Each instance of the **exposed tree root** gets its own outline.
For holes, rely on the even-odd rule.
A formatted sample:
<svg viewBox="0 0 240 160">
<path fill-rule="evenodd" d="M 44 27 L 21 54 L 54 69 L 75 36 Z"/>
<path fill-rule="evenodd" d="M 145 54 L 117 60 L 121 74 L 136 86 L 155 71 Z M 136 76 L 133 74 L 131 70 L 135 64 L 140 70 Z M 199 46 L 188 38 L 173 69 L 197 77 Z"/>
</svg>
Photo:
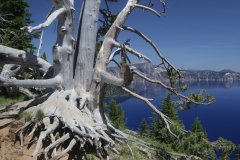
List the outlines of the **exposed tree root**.
<svg viewBox="0 0 240 160">
<path fill-rule="evenodd" d="M 108 149 L 112 150 L 114 153 L 119 154 L 118 150 L 114 147 L 116 141 L 122 142 L 127 145 L 133 158 L 134 154 L 127 142 L 135 143 L 140 149 L 144 148 L 152 152 L 157 152 L 157 148 L 135 137 L 125 133 L 113 127 L 106 116 L 104 117 L 105 121 L 96 116 L 86 107 L 80 110 L 74 104 L 74 94 L 66 99 L 67 92 L 61 92 L 57 91 L 49 96 L 47 100 L 37 105 L 31 101 L 30 102 L 35 105 L 28 107 L 24 107 L 25 112 L 31 113 L 32 119 L 24 124 L 24 125 L 15 132 L 20 142 L 21 150 L 22 152 L 25 145 L 31 146 L 34 141 L 36 145 L 32 155 L 33 157 L 40 156 L 45 157 L 45 159 L 60 159 L 64 157 L 69 153 L 73 154 L 78 154 L 77 157 L 83 157 L 89 153 L 95 154 L 100 159 L 109 159 Z M 38 117 L 37 113 L 40 109 L 44 113 L 44 117 Z M 32 137 L 30 142 L 24 142 L 24 137 Z M 16 107 L 17 111 L 11 109 L 11 114 L 13 111 L 16 115 L 18 110 L 20 113 L 20 108 Z"/>
<path fill-rule="evenodd" d="M 115 144 L 115 139 L 127 139 L 127 135 L 116 129 L 107 121 L 106 125 L 102 120 L 100 120 L 96 117 L 85 107 L 80 111 L 73 103 L 74 102 L 71 98 L 67 99 L 65 97 L 67 92 L 62 92 L 56 91 L 44 102 L 24 109 L 33 116 L 31 121 L 27 122 L 20 128 L 16 132 L 20 141 L 21 151 L 23 150 L 24 144 L 24 136 L 32 136 L 31 141 L 34 141 L 37 137 L 37 142 L 34 150 L 31 156 L 35 157 L 40 154 L 44 155 L 46 159 L 60 159 L 65 156 L 74 149 L 78 148 L 82 154 L 91 152 L 97 154 L 95 155 L 101 159 L 104 159 L 108 157 L 107 148 L 111 148 L 114 152 L 118 153 L 118 151 L 114 148 Z M 40 110 L 44 113 L 44 117 L 40 119 L 36 113 Z M 59 152 L 59 147 L 65 149 Z M 21 111 L 16 107 L 19 112 Z M 10 113 L 14 112 L 16 114 L 14 110 Z M 46 140 L 49 143 L 45 143 Z M 44 150 L 41 149 L 43 146 Z"/>
</svg>

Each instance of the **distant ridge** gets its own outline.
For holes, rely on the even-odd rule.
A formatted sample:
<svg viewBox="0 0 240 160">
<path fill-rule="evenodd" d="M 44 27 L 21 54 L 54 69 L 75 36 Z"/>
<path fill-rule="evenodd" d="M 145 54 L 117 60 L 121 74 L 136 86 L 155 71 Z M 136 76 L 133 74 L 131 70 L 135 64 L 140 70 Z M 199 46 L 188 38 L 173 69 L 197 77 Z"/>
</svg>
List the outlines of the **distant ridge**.
<svg viewBox="0 0 240 160">
<path fill-rule="evenodd" d="M 180 70 L 183 76 L 183 81 L 187 82 L 189 84 L 193 84 L 204 87 L 204 85 L 216 86 L 219 87 L 219 86 L 230 87 L 236 84 L 240 85 L 240 73 L 230 70 L 225 69 L 220 71 L 204 70 Z M 151 63 L 138 63 L 136 64 L 132 64 L 132 66 L 135 66 L 139 71 L 143 73 L 147 76 L 157 80 L 160 80 L 166 84 L 168 84 L 169 83 L 165 68 L 160 67 L 156 67 L 158 66 Z M 150 95 L 154 94 L 158 95 L 160 91 L 158 87 L 152 86 L 151 83 L 147 82 L 144 80 L 136 76 L 134 76 L 134 78 L 132 82 L 130 87 L 137 90 L 139 92 L 147 97 Z M 106 91 L 106 97 L 122 96 L 126 96 L 126 93 L 121 90 L 120 88 L 109 85 L 108 84 Z M 111 67 L 107 69 L 111 73 L 119 77 L 120 77 L 119 67 Z"/>
<path fill-rule="evenodd" d="M 240 73 L 238 72 L 227 69 L 225 69 L 220 71 L 206 70 L 187 70 L 183 69 L 185 70 L 180 70 L 180 71 L 183 76 L 183 80 L 186 81 L 231 81 L 240 80 Z M 139 63 L 135 64 L 131 64 L 131 66 L 135 66 L 139 71 L 143 73 L 149 77 L 160 80 L 165 81 L 165 82 L 168 81 L 167 78 L 166 70 L 162 67 L 157 67 L 157 65 L 153 65 L 152 63 Z M 116 75 L 120 76 L 118 70 L 120 70 L 116 67 L 111 67 L 110 66 L 109 71 Z M 141 82 L 144 80 L 135 77 L 133 83 Z"/>
</svg>

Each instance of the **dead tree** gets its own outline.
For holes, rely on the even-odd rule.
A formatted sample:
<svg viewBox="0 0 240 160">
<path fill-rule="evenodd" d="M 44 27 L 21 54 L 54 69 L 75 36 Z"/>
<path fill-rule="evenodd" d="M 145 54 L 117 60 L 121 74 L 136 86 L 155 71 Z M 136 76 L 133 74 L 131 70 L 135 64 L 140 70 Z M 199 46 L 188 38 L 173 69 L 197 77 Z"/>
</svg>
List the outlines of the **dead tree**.
<svg viewBox="0 0 240 160">
<path fill-rule="evenodd" d="M 163 0 L 159 1 L 164 10 L 160 13 L 152 8 L 139 4 L 139 0 L 128 0 L 126 5 L 118 15 L 116 19 L 106 34 L 94 65 L 94 58 L 96 41 L 97 25 L 99 12 L 100 0 L 83 0 L 79 21 L 77 39 L 75 40 L 73 36 L 74 0 L 53 0 L 54 9 L 48 17 L 45 22 L 34 27 L 28 26 L 21 28 L 29 32 L 33 32 L 49 26 L 54 20 L 58 20 L 57 35 L 57 40 L 53 47 L 53 65 L 36 56 L 29 54 L 24 51 L 0 45 L 0 58 L 2 63 L 11 64 L 4 68 L 0 77 L 0 85 L 5 86 L 16 86 L 26 88 L 51 88 L 52 92 L 38 98 L 33 99 L 20 105 L 4 109 L 0 111 L 0 118 L 13 118 L 21 110 L 25 110 L 33 115 L 32 120 L 28 122 L 21 128 L 17 132 L 21 140 L 21 146 L 23 146 L 23 139 L 26 134 L 32 135 L 37 131 L 41 131 L 37 141 L 35 150 L 31 156 L 36 156 L 41 148 L 44 139 L 50 138 L 52 143 L 44 148 L 44 153 L 48 158 L 56 147 L 61 145 L 66 141 L 70 142 L 64 151 L 53 156 L 53 158 L 59 159 L 69 152 L 75 146 L 80 144 L 79 150 L 86 151 L 87 146 L 94 148 L 97 155 L 102 158 L 107 156 L 106 148 L 111 148 L 114 152 L 115 139 L 121 139 L 130 140 L 131 138 L 126 134 L 114 128 L 109 122 L 104 112 L 102 101 L 102 96 L 105 84 L 109 84 L 121 87 L 127 93 L 143 101 L 155 112 L 161 117 L 170 133 L 174 136 L 178 136 L 171 131 L 170 126 L 173 122 L 159 110 L 146 98 L 128 89 L 128 86 L 131 82 L 133 76 L 138 76 L 152 83 L 159 84 L 182 99 L 187 102 L 196 102 L 186 96 L 179 94 L 175 88 L 169 86 L 158 80 L 154 80 L 147 77 L 128 64 L 128 54 L 134 55 L 149 62 L 152 60 L 140 52 L 135 50 L 125 43 L 121 43 L 117 41 L 118 35 L 123 31 L 133 32 L 146 41 L 154 50 L 159 59 L 161 64 L 168 70 L 178 71 L 161 53 L 154 43 L 145 35 L 139 31 L 133 28 L 124 26 L 124 23 L 132 12 L 137 9 L 142 9 L 153 13 L 160 17 L 165 14 L 165 4 Z M 44 79 L 16 79 L 13 75 L 18 71 L 19 66 L 28 67 L 36 70 L 45 76 L 53 69 L 52 78 Z M 121 70 L 121 77 L 117 77 L 107 72 L 107 66 L 110 61 L 114 61 L 117 63 Z M 45 117 L 40 120 L 36 120 L 36 114 L 38 110 L 43 110 Z M 122 62 L 117 62 L 113 58 L 120 53 Z M 56 138 L 59 131 L 62 137 Z"/>
</svg>

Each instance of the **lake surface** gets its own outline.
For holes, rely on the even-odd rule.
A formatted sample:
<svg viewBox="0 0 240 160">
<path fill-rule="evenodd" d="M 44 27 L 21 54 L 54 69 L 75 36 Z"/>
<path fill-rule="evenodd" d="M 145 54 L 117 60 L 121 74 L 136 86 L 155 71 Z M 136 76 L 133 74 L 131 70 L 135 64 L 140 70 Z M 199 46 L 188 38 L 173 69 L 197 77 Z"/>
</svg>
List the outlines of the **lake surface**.
<svg viewBox="0 0 240 160">
<path fill-rule="evenodd" d="M 232 141 L 236 144 L 240 144 L 240 85 L 240 81 L 228 82 L 227 83 L 221 82 L 215 82 L 211 81 L 209 82 L 204 81 L 200 82 L 195 82 L 190 84 L 189 92 L 194 92 L 201 88 L 206 90 L 210 94 L 216 98 L 216 103 L 206 106 L 202 105 L 192 106 L 190 110 L 183 111 L 179 111 L 179 115 L 180 119 L 185 125 L 187 129 L 190 129 L 193 122 L 196 116 L 197 116 L 201 119 L 203 126 L 206 130 L 208 134 L 209 139 L 212 141 L 216 140 L 218 137 L 222 137 L 228 139 Z M 142 101 L 137 99 L 130 96 L 122 96 L 120 97 L 114 98 L 119 104 L 120 102 L 125 113 L 128 128 L 133 130 L 137 130 L 141 121 L 145 118 L 150 124 L 153 111 Z M 149 98 L 155 99 L 152 101 L 156 106 L 161 107 L 162 99 L 167 95 L 167 91 L 161 87 L 149 85 L 148 87 L 142 88 L 139 85 L 137 92 L 142 95 Z"/>
</svg>

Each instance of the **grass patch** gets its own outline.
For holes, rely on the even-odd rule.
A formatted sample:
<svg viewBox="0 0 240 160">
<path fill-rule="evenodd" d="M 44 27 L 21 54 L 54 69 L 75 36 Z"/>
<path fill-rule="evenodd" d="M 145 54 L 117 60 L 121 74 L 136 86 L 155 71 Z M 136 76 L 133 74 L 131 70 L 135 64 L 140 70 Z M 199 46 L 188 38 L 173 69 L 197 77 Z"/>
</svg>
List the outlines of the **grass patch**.
<svg viewBox="0 0 240 160">
<path fill-rule="evenodd" d="M 166 144 L 159 141 L 155 140 L 151 137 L 146 137 L 138 135 L 136 135 L 136 137 L 144 141 L 145 142 L 146 142 L 153 145 L 154 146 L 158 148 L 160 148 L 166 151 L 170 152 L 174 152 L 174 150 L 172 149 L 170 144 Z"/>
<path fill-rule="evenodd" d="M 38 111 L 37 109 L 36 115 L 36 119 L 39 120 L 43 119 L 45 115 L 44 116 L 44 112 L 40 109 Z"/>
<path fill-rule="evenodd" d="M 0 108 L 7 107 L 5 106 L 13 105 L 14 104 L 25 100 L 25 97 L 23 95 L 19 95 L 19 96 L 12 98 L 14 97 L 9 97 L 2 95 L 0 95 Z"/>
<path fill-rule="evenodd" d="M 146 156 L 148 155 L 146 155 L 141 153 L 137 148 L 135 144 L 129 143 L 128 143 L 131 148 L 133 153 L 133 158 L 130 150 L 125 143 L 121 144 L 117 143 L 116 145 L 116 149 L 119 151 L 119 155 L 116 155 L 118 154 L 111 152 L 113 151 L 109 151 L 110 159 L 115 160 L 133 160 L 131 159 L 140 160 L 145 160 L 150 158 Z M 155 157 L 155 155 L 152 155 L 151 159 L 153 160 L 157 159 Z"/>
<path fill-rule="evenodd" d="M 25 122 L 27 122 L 31 120 L 32 118 L 32 117 L 31 113 L 24 111 L 23 113 L 22 111 L 19 115 L 19 119 L 24 119 Z"/>
</svg>

